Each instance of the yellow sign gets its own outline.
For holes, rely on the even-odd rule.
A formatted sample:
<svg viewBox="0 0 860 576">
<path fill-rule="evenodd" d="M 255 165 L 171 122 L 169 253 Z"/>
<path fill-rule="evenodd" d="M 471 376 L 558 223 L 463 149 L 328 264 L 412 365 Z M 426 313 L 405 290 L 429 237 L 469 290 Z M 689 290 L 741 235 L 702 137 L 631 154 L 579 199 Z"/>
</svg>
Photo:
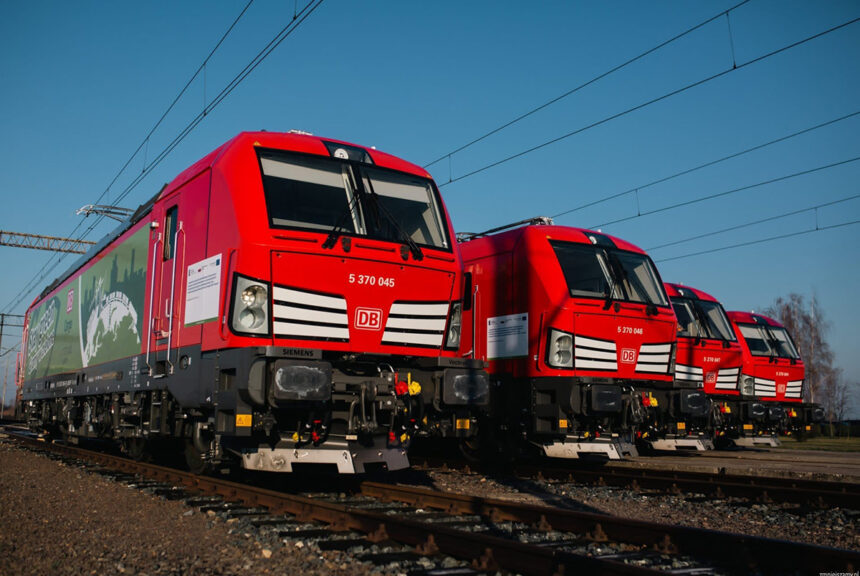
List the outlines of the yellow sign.
<svg viewBox="0 0 860 576">
<path fill-rule="evenodd" d="M 686 426 L 685 422 L 678 422 L 677 425 L 677 429 L 680 430 L 685 430 L 686 428 Z"/>
<path fill-rule="evenodd" d="M 470 429 L 470 420 L 468 419 L 459 419 L 459 418 L 455 420 L 455 426 L 457 430 L 466 430 Z"/>
<path fill-rule="evenodd" d="M 248 427 L 252 426 L 252 414 L 236 414 L 236 427 Z"/>
<path fill-rule="evenodd" d="M 558 425 L 560 429 L 564 429 L 568 428 L 568 420 L 566 419 L 560 419 Z"/>
<path fill-rule="evenodd" d="M 744 430 L 751 430 L 753 429 L 753 425 L 751 424 L 744 424 L 743 427 Z"/>
</svg>

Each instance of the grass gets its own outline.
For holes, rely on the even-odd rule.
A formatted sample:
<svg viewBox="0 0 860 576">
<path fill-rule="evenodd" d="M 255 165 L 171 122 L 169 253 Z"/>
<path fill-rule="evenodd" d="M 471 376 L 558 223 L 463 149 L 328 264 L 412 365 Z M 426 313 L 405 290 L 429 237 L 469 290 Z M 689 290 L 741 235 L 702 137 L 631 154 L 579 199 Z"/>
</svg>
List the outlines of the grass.
<svg viewBox="0 0 860 576">
<path fill-rule="evenodd" d="M 847 452 L 860 452 L 860 437 L 838 437 L 818 436 L 811 438 L 807 438 L 800 443 L 795 436 L 781 436 L 779 439 L 781 444 L 780 448 L 790 450 L 813 450 Z"/>
</svg>

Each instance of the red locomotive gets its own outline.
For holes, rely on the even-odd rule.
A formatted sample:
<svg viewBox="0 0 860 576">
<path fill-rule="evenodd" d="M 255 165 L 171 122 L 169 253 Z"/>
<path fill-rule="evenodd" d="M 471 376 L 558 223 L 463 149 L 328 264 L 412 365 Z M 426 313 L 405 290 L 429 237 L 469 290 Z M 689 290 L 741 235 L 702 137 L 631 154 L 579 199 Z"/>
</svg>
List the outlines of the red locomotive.
<svg viewBox="0 0 860 576">
<path fill-rule="evenodd" d="M 663 407 L 681 395 L 692 399 L 683 405 L 701 411 L 705 398 L 699 390 L 673 391 L 676 320 L 659 276 L 650 258 L 642 250 L 623 240 L 594 231 L 554 225 L 546 218 L 520 222 L 480 234 L 461 236 L 461 250 L 466 271 L 472 278 L 473 311 L 464 322 L 464 340 L 472 339 L 471 357 L 485 361 L 494 384 L 490 424 L 482 429 L 482 442 L 493 433 L 499 437 L 486 443 L 499 446 L 533 444 L 548 456 L 573 458 L 596 453 L 612 459 L 636 453 L 633 436 L 647 437 L 665 431 Z"/>
<path fill-rule="evenodd" d="M 759 444 L 778 445 L 776 434 L 798 428 L 803 421 L 803 385 L 805 374 L 805 366 L 786 328 L 775 320 L 760 314 L 736 311 L 727 313 L 743 352 L 743 368 L 739 384 L 740 400 L 739 409 L 742 421 L 742 431 L 735 443 L 743 445 Z"/>
<path fill-rule="evenodd" d="M 736 401 L 740 393 L 738 387 L 742 364 L 742 351 L 731 324 L 721 304 L 712 296 L 704 292 L 690 287 L 667 283 L 665 286 L 678 320 L 678 337 L 675 376 L 676 380 L 702 389 L 712 401 L 710 412 L 702 418 L 677 424 L 685 426 L 678 430 L 679 436 L 685 431 L 689 434 L 693 430 L 715 435 L 718 440 L 726 436 L 736 436 L 738 424 L 738 406 Z"/>
<path fill-rule="evenodd" d="M 431 177 L 424 169 L 379 151 L 304 133 L 241 133 L 191 166 L 42 293 L 27 312 L 21 380 L 23 404 L 33 426 L 75 437 L 116 438 L 135 456 L 156 442 L 183 443 L 189 464 L 195 471 L 231 463 L 258 470 L 289 471 L 301 464 L 327 464 L 346 474 L 376 467 L 395 469 L 408 466 L 405 448 L 415 432 L 460 437 L 474 434 L 478 410 L 488 403 L 488 376 L 458 354 L 463 286 L 462 265 L 446 209 Z"/>
</svg>

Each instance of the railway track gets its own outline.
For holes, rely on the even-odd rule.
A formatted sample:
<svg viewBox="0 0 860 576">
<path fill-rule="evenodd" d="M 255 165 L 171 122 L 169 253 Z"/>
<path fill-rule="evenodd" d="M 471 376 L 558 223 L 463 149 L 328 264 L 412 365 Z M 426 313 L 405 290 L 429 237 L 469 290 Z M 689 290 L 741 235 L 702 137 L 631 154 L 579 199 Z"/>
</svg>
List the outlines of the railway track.
<svg viewBox="0 0 860 576">
<path fill-rule="evenodd" d="M 701 494 L 713 498 L 739 497 L 763 503 L 783 502 L 819 507 L 838 507 L 860 511 L 860 487 L 857 483 L 811 480 L 777 477 L 710 473 L 706 472 L 594 465 L 572 462 L 561 464 L 515 465 L 505 469 L 505 473 L 533 480 L 557 483 L 571 483 L 618 486 L 635 490 L 656 490 L 674 494 L 687 493 Z M 429 457 L 414 461 L 413 466 L 418 469 L 447 468 L 488 471 L 474 463 Z"/>
<path fill-rule="evenodd" d="M 321 548 L 338 547 L 370 561 L 402 560 L 429 573 L 430 566 L 437 570 L 451 557 L 461 561 L 447 564 L 458 574 L 499 570 L 524 574 L 568 574 L 575 571 L 598 574 L 653 574 L 659 572 L 694 574 L 741 574 L 755 570 L 764 573 L 851 571 L 860 564 L 860 556 L 857 552 L 714 531 L 624 519 L 597 514 L 462 495 L 372 481 L 360 481 L 346 493 L 322 493 L 302 496 L 185 472 L 70 446 L 18 439 L 32 447 L 88 462 L 92 470 L 162 495 L 185 498 L 187 505 L 229 515 L 264 529 L 277 530 L 280 537 L 315 539 Z"/>
</svg>

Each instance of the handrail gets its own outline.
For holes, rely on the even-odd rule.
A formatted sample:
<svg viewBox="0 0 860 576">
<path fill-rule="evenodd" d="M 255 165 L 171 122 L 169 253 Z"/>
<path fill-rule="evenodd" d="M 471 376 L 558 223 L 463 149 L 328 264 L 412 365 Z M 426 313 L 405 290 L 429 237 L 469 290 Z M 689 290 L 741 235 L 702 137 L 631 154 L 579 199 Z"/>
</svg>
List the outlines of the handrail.
<svg viewBox="0 0 860 576">
<path fill-rule="evenodd" d="M 170 355 L 173 330 L 174 308 L 174 302 L 176 278 L 176 266 L 178 258 L 178 240 L 180 232 L 183 234 L 183 265 L 184 259 L 185 235 L 182 221 L 177 222 L 177 229 L 174 235 L 173 247 L 174 251 L 174 255 L 172 269 L 171 287 L 170 298 L 168 309 L 168 333 L 167 354 L 166 358 L 169 374 L 173 374 L 173 365 L 170 361 Z"/>
<path fill-rule="evenodd" d="M 224 329 L 229 315 L 229 311 L 228 307 L 231 303 L 230 299 L 231 295 L 231 281 L 234 265 L 234 257 L 238 251 L 234 248 L 230 250 L 227 258 L 226 277 L 224 284 L 223 296 L 219 304 L 220 308 L 219 313 L 219 335 L 222 340 L 227 340 Z"/>
<path fill-rule="evenodd" d="M 145 362 L 147 366 L 149 376 L 153 376 L 153 369 L 149 362 L 149 359 L 154 328 L 153 323 L 154 285 L 155 287 L 156 265 L 156 261 L 159 253 L 158 249 L 158 245 L 162 243 L 162 234 L 159 232 L 156 240 L 153 246 L 153 258 L 151 272 L 150 297 L 147 323 L 148 329 Z"/>
</svg>

